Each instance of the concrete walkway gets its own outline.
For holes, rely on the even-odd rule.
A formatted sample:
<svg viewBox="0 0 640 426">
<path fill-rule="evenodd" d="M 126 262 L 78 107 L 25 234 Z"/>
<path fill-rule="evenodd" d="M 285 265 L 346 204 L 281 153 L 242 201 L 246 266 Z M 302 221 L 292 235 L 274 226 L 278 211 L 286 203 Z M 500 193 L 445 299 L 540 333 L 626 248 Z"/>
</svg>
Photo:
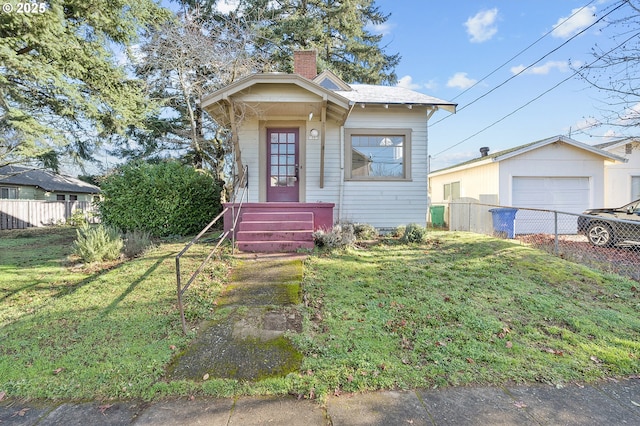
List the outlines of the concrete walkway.
<svg viewBox="0 0 640 426">
<path fill-rule="evenodd" d="M 94 402 L 48 405 L 10 400 L 0 401 L 0 425 L 165 425 L 298 425 L 302 426 L 327 425 L 581 425 L 640 425 L 640 379 L 627 379 L 584 386 L 571 385 L 560 389 L 548 386 L 523 386 L 468 388 L 450 388 L 439 390 L 390 391 L 330 397 L 324 408 L 312 401 L 298 400 L 292 397 L 242 397 L 234 399 L 174 399 L 148 404 L 136 402 L 116 402 L 107 404 Z"/>
</svg>

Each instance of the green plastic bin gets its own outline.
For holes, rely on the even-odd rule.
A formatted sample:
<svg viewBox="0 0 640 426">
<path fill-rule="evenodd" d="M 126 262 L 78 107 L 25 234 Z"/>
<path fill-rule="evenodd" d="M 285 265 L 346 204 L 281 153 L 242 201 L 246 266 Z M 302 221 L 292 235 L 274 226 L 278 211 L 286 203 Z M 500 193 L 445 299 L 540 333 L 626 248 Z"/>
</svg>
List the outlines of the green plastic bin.
<svg viewBox="0 0 640 426">
<path fill-rule="evenodd" d="M 431 224 L 435 227 L 444 227 L 444 214 L 445 206 L 444 206 L 435 205 L 430 207 Z"/>
</svg>

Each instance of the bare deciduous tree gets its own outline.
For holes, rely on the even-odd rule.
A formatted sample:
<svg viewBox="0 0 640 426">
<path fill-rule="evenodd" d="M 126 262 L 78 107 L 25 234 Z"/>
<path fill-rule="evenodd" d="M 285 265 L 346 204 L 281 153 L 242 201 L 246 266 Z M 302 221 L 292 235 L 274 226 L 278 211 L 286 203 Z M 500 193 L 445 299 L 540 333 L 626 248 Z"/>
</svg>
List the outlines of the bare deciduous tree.
<svg viewBox="0 0 640 426">
<path fill-rule="evenodd" d="M 640 0 L 622 0 L 625 4 L 621 7 L 622 17 L 613 19 L 608 24 L 606 28 L 614 33 L 610 38 L 612 45 L 605 47 L 596 44 L 591 51 L 595 61 L 577 70 L 578 74 L 592 86 L 606 95 L 605 105 L 602 118 L 598 120 L 592 120 L 590 124 L 591 128 L 607 125 L 616 129 L 616 133 L 628 136 L 638 135 L 638 128 L 640 124 Z M 616 3 L 612 7 L 620 5 Z"/>
<path fill-rule="evenodd" d="M 131 140 L 120 147 L 120 155 L 139 157 L 168 156 L 181 156 L 198 168 L 211 167 L 221 180 L 225 171 L 225 160 L 231 151 L 228 123 L 219 123 L 212 120 L 200 107 L 202 97 L 238 79 L 264 68 L 265 60 L 254 51 L 254 35 L 248 30 L 249 26 L 229 18 L 202 21 L 196 9 L 179 14 L 177 21 L 152 32 L 138 53 L 137 74 L 146 81 L 152 96 L 161 106 L 155 115 L 149 118 L 147 128 L 142 132 L 134 129 Z"/>
</svg>

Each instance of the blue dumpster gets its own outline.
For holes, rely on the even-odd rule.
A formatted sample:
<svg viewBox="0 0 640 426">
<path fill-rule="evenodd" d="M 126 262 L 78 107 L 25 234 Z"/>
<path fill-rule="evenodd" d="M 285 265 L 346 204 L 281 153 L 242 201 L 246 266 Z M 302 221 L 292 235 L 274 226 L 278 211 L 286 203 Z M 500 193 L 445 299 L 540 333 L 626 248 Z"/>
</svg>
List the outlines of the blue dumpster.
<svg viewBox="0 0 640 426">
<path fill-rule="evenodd" d="M 514 231 L 515 217 L 518 209 L 514 208 L 497 208 L 489 210 L 492 214 L 494 233 L 497 235 L 506 235 L 506 237 L 511 239 L 514 238 Z"/>
</svg>

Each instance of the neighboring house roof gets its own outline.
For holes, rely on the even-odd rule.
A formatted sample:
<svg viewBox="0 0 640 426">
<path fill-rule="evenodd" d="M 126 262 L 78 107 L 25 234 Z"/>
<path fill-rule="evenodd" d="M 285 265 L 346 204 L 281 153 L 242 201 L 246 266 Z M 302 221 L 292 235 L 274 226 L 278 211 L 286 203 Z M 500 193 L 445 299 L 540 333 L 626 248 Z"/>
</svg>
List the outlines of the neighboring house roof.
<svg viewBox="0 0 640 426">
<path fill-rule="evenodd" d="M 592 153 L 613 161 L 625 162 L 629 161 L 626 158 L 615 155 L 594 146 L 588 145 L 565 136 L 555 136 L 546 139 L 522 145 L 477 158 L 455 165 L 432 172 L 430 175 L 436 176 L 444 172 L 449 172 L 455 169 L 465 169 L 492 162 L 497 162 L 517 156 L 554 143 L 561 142 Z"/>
<path fill-rule="evenodd" d="M 446 101 L 405 88 L 396 86 L 389 86 L 367 85 L 353 84 L 348 86 L 353 90 L 347 91 L 335 91 L 337 93 L 353 102 L 361 104 L 380 104 L 385 105 L 390 104 L 436 106 L 455 114 L 457 104 Z"/>
<path fill-rule="evenodd" d="M 96 186 L 72 177 L 56 174 L 45 170 L 35 169 L 19 166 L 9 165 L 0 167 L 0 185 L 9 185 L 30 186 L 37 187 L 49 192 L 84 193 L 95 194 L 100 192 L 100 188 Z"/>
<path fill-rule="evenodd" d="M 629 143 L 640 143 L 640 140 L 632 138 L 624 138 L 626 139 L 622 139 L 614 141 L 593 145 L 596 147 L 603 150 L 608 149 L 614 149 L 618 147 L 623 146 Z"/>
</svg>

